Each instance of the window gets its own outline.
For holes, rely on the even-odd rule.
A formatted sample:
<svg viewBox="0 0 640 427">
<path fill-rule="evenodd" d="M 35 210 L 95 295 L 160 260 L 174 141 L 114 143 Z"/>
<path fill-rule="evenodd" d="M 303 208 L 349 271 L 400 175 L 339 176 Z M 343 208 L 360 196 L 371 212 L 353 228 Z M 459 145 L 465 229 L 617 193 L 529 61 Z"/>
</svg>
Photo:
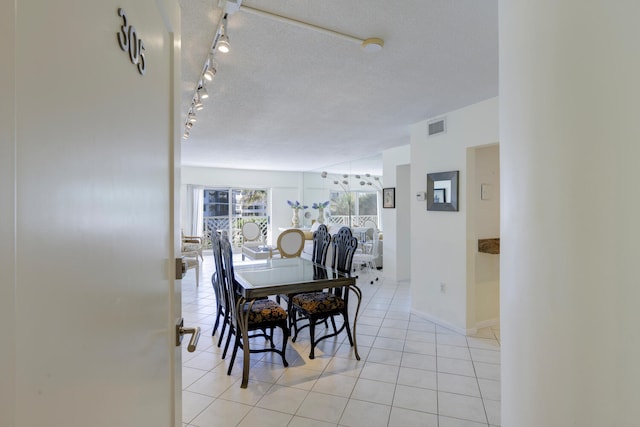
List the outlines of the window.
<svg viewBox="0 0 640 427">
<path fill-rule="evenodd" d="M 229 190 L 209 190 L 205 189 L 203 199 L 203 211 L 204 217 L 229 216 Z"/>
<path fill-rule="evenodd" d="M 244 189 L 221 188 L 217 189 L 205 189 L 203 196 L 203 219 L 205 232 L 209 235 L 213 232 L 226 231 L 233 245 L 238 247 L 242 245 L 242 238 L 241 233 L 242 223 L 249 218 L 259 224 L 263 234 L 266 238 L 268 230 L 267 202 L 268 198 L 267 190 L 261 189 Z"/>
<path fill-rule="evenodd" d="M 346 225 L 356 227 L 361 226 L 367 221 L 372 221 L 378 225 L 378 191 L 371 192 L 353 191 L 349 192 L 343 191 L 330 191 L 330 223 Z"/>
</svg>

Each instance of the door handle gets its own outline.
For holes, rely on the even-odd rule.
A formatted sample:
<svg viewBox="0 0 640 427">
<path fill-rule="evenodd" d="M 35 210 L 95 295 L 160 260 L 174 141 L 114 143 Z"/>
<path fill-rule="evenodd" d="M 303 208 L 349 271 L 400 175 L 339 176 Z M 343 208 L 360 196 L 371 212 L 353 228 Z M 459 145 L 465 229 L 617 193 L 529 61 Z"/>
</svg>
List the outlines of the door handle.
<svg viewBox="0 0 640 427">
<path fill-rule="evenodd" d="M 184 335 L 190 334 L 191 338 L 187 347 L 188 352 L 195 352 L 199 338 L 200 337 L 201 329 L 200 327 L 189 327 L 185 328 L 183 319 L 176 325 L 176 346 L 180 346 Z"/>
</svg>

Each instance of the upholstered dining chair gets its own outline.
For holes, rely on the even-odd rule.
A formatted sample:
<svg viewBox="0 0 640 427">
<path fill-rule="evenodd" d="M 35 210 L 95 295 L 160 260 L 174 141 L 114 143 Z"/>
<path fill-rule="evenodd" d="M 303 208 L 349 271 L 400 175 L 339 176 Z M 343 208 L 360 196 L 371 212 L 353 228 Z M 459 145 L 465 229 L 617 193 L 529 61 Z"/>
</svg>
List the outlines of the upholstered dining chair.
<svg viewBox="0 0 640 427">
<path fill-rule="evenodd" d="M 277 249 L 272 253 L 279 254 L 281 258 L 292 258 L 299 257 L 304 249 L 305 239 L 304 232 L 298 229 L 287 229 L 278 236 L 277 243 Z M 288 303 L 288 299 L 287 295 L 277 295 L 276 300 L 279 304 L 283 298 Z"/>
<path fill-rule="evenodd" d="M 331 242 L 331 236 L 326 225 L 321 224 L 313 234 L 312 262 L 324 266 L 325 264 L 329 246 Z M 290 303 L 291 299 L 295 294 L 289 294 L 287 295 L 278 295 L 276 299 L 279 303 L 281 299 L 287 302 L 287 306 L 289 314 L 289 324 L 290 328 L 294 326 L 293 324 L 296 320 L 296 315 L 293 310 L 292 304 Z"/>
<path fill-rule="evenodd" d="M 185 236 L 183 231 L 181 231 L 181 251 L 184 253 L 189 253 L 196 252 L 203 262 L 203 247 L 204 245 L 203 238 L 198 236 Z"/>
<path fill-rule="evenodd" d="M 203 243 L 202 238 L 195 236 L 185 236 L 181 230 L 181 254 L 185 271 L 192 269 L 195 269 L 196 281 L 196 286 L 199 287 L 200 265 L 200 260 L 203 260 Z"/>
<path fill-rule="evenodd" d="M 219 347 L 221 346 L 226 328 L 230 323 L 230 313 L 229 304 L 226 298 L 226 293 L 224 289 L 223 265 L 220 238 L 217 232 L 212 232 L 211 242 L 213 255 L 215 270 L 211 278 L 213 288 L 216 300 L 216 319 L 213 327 L 212 336 L 214 336 L 222 320 L 222 326 L 217 345 Z M 225 351 L 222 358 L 226 357 L 226 349 Z"/>
<path fill-rule="evenodd" d="M 226 343 L 222 355 L 222 360 L 226 357 L 233 333 L 231 318 L 231 310 L 230 305 L 232 302 L 227 299 L 227 294 L 225 290 L 225 271 L 223 266 L 223 262 L 221 244 L 221 239 L 228 239 L 227 234 L 223 233 L 212 233 L 211 241 L 215 270 L 212 275 L 211 280 L 216 300 L 216 317 L 212 332 L 213 337 L 221 324 L 222 325 L 218 341 L 217 346 L 221 347 L 225 335 L 225 331 L 229 328 Z"/>
<path fill-rule="evenodd" d="M 302 230 L 292 228 L 284 231 L 278 236 L 277 243 L 277 249 L 282 258 L 292 258 L 299 257 L 303 251 L 305 240 L 305 236 Z"/>
<path fill-rule="evenodd" d="M 311 258 L 314 263 L 324 265 L 326 261 L 328 250 L 331 240 L 330 234 L 326 225 L 321 224 L 313 234 L 313 241 L 312 258 Z"/>
<path fill-rule="evenodd" d="M 242 226 L 241 230 L 243 238 L 243 243 L 245 244 L 251 242 L 256 242 L 260 240 L 261 234 L 260 226 L 256 222 L 250 221 L 246 221 Z"/>
<path fill-rule="evenodd" d="M 262 234 L 260 227 L 256 222 L 251 221 L 247 221 L 243 223 L 241 228 L 241 232 L 243 240 L 242 245 L 242 259 L 245 260 L 245 248 L 254 248 L 262 244 L 261 240 Z"/>
<path fill-rule="evenodd" d="M 348 307 L 349 288 L 333 288 L 328 291 L 304 293 L 294 295 L 291 299 L 292 310 L 296 320 L 300 317 L 308 319 L 309 324 L 299 328 L 297 321 L 293 322 L 294 328 L 293 343 L 297 338 L 299 331 L 305 327 L 309 327 L 311 346 L 309 358 L 314 360 L 315 354 L 315 348 L 320 341 L 338 335 L 342 330 L 346 330 L 347 336 L 352 347 L 353 341 L 349 324 Z M 333 251 L 332 268 L 344 274 L 350 274 L 354 253 L 357 247 L 357 238 L 353 237 L 351 230 L 347 227 L 342 227 L 334 236 L 331 242 L 331 246 Z M 316 339 L 315 334 L 316 324 L 330 318 L 333 328 L 333 332 L 324 335 Z M 336 327 L 334 317 L 339 315 L 343 316 L 343 324 L 338 330 Z"/>
<path fill-rule="evenodd" d="M 247 329 L 244 333 L 248 334 L 253 331 L 262 331 L 262 333 L 249 335 L 250 340 L 263 335 L 271 343 L 270 348 L 261 348 L 249 349 L 249 353 L 274 352 L 280 355 L 285 367 L 289 365 L 285 356 L 286 346 L 289 335 L 289 329 L 287 323 L 287 312 L 272 300 L 268 299 L 261 299 L 242 302 L 235 283 L 232 259 L 233 255 L 231 245 L 227 238 L 223 237 L 220 240 L 220 248 L 222 255 L 222 265 L 224 289 L 230 310 L 231 327 L 230 331 L 235 337 L 232 354 L 227 373 L 231 374 L 238 349 L 243 348 L 241 323 L 243 318 L 247 318 Z M 276 326 L 282 329 L 282 349 L 276 349 L 273 340 L 273 331 Z M 270 329 L 270 335 L 266 331 Z"/>
</svg>

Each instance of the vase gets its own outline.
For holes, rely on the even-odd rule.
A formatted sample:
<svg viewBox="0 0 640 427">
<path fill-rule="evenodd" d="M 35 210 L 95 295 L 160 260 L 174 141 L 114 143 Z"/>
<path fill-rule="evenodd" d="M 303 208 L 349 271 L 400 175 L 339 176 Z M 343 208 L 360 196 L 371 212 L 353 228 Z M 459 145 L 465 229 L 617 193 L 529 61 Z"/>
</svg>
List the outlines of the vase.
<svg viewBox="0 0 640 427">
<path fill-rule="evenodd" d="M 300 226 L 299 211 L 298 209 L 293 209 L 292 223 L 292 227 L 297 228 Z"/>
<path fill-rule="evenodd" d="M 318 223 L 323 224 L 325 220 L 324 214 L 324 210 L 321 206 L 319 209 L 318 207 L 318 215 L 317 222 L 320 222 Z"/>
</svg>

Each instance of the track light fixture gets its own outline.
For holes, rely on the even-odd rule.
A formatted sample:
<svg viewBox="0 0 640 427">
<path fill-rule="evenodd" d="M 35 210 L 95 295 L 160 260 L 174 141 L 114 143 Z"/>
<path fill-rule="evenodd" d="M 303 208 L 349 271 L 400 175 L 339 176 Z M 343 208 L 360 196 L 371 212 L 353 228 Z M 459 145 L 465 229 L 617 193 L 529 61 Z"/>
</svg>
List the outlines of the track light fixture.
<svg viewBox="0 0 640 427">
<path fill-rule="evenodd" d="M 229 40 L 227 30 L 227 21 L 228 13 L 224 12 L 221 16 L 218 25 L 211 47 L 210 51 L 205 61 L 201 75 L 196 85 L 190 108 L 184 124 L 185 130 L 183 137 L 186 140 L 189 136 L 189 132 L 196 120 L 195 111 L 201 111 L 204 107 L 202 100 L 207 99 L 209 95 L 204 84 L 213 80 L 217 72 L 217 65 L 214 60 L 214 57 L 217 52 L 221 52 L 225 53 L 229 52 Z"/>
<path fill-rule="evenodd" d="M 230 50 L 230 46 L 229 39 L 227 31 L 227 14 L 225 14 L 223 18 L 220 32 L 220 36 L 217 41 L 216 46 L 217 51 L 224 53 L 228 53 Z"/>
<path fill-rule="evenodd" d="M 208 99 L 209 95 L 203 83 L 201 81 L 197 91 L 200 99 Z"/>
<path fill-rule="evenodd" d="M 197 111 L 198 111 L 202 110 L 204 106 L 203 105 L 202 101 L 201 101 L 197 91 L 196 92 L 196 93 L 192 102 L 193 108 Z"/>
<path fill-rule="evenodd" d="M 351 35 L 342 32 L 336 31 L 313 24 L 296 19 L 291 18 L 249 6 L 244 5 L 240 5 L 240 10 L 267 18 L 286 23 L 295 26 L 308 29 L 331 36 L 340 38 L 347 41 L 358 43 L 364 52 L 371 53 L 381 51 L 384 45 L 384 40 L 376 37 L 372 37 L 364 39 Z"/>
<path fill-rule="evenodd" d="M 224 33 L 220 38 L 217 45 L 217 50 L 222 53 L 228 53 L 230 50 L 230 46 L 228 38 Z"/>
<path fill-rule="evenodd" d="M 208 60 L 206 66 L 206 70 L 203 75 L 206 80 L 208 81 L 212 81 L 215 76 L 217 72 L 217 65 L 212 60 Z"/>
<path fill-rule="evenodd" d="M 300 27 L 305 28 L 353 42 L 357 42 L 365 52 L 377 52 L 383 49 L 384 43 L 383 39 L 374 37 L 364 39 L 309 23 L 248 6 L 242 5 L 242 0 L 218 0 L 218 7 L 223 7 L 223 11 L 220 15 L 217 29 L 198 84 L 195 89 L 191 107 L 192 110 L 203 110 L 202 99 L 208 98 L 208 94 L 202 81 L 211 82 L 215 76 L 217 71 L 217 66 L 214 61 L 214 56 L 217 52 L 226 53 L 230 52 L 230 43 L 227 28 L 228 15 L 236 12 L 240 10 Z M 190 115 L 185 122 L 185 129 L 188 123 L 193 125 L 195 118 L 192 122 Z M 189 137 L 189 132 L 185 131 L 185 139 Z M 343 178 L 348 178 L 348 175 L 344 175 Z M 326 177 L 325 171 L 322 178 Z M 369 179 L 369 174 L 367 174 L 367 179 Z"/>
</svg>

